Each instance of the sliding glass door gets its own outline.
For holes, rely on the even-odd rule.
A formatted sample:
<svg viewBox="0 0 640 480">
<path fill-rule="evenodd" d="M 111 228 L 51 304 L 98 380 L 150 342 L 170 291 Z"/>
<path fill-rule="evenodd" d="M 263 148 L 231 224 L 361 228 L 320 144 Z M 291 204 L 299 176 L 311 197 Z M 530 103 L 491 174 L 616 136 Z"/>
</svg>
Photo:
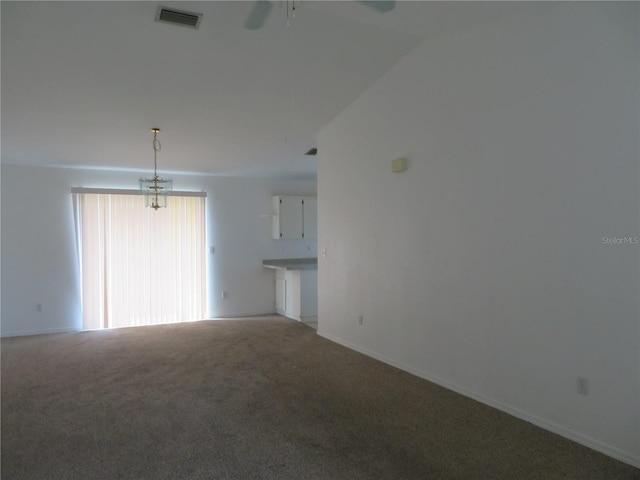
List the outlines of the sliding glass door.
<svg viewBox="0 0 640 480">
<path fill-rule="evenodd" d="M 185 196 L 173 195 L 168 198 L 168 207 L 156 210 L 144 207 L 144 199 L 141 195 L 85 192 L 79 189 L 74 193 L 78 228 L 78 242 L 81 266 L 83 323 L 85 329 L 111 328 L 202 320 L 206 313 L 206 273 L 205 196 Z"/>
</svg>

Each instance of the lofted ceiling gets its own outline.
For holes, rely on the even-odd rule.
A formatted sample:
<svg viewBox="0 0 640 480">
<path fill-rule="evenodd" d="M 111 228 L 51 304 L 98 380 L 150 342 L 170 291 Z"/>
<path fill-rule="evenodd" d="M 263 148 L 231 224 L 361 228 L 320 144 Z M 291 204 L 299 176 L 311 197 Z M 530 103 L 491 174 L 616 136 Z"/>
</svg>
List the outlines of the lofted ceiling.
<svg viewBox="0 0 640 480">
<path fill-rule="evenodd" d="M 383 14 L 356 1 L 306 1 L 299 6 L 288 27 L 286 23 L 287 2 L 276 1 L 262 29 L 248 30 L 243 27 L 254 2 L 237 1 L 183 2 L 159 1 L 1 2 L 2 163 L 145 171 L 153 166 L 152 127 L 161 128 L 158 164 L 160 172 L 195 172 L 204 174 L 315 178 L 318 157 L 304 155 L 316 145 L 316 133 L 429 34 L 463 26 L 466 19 L 476 22 L 483 9 L 471 5 L 397 1 L 394 10 Z M 204 14 L 199 29 L 156 22 L 154 18 L 158 5 Z"/>
</svg>

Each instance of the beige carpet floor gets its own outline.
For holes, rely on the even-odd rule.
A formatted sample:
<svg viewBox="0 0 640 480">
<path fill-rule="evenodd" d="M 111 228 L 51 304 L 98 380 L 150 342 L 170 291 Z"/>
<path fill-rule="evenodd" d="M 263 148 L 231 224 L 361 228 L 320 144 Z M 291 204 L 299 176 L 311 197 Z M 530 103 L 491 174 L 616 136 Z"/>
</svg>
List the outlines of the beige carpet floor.
<svg viewBox="0 0 640 480">
<path fill-rule="evenodd" d="M 440 387 L 323 339 L 305 325 L 278 316 L 2 339 L 1 477 L 7 480 L 85 479 L 303 479 L 492 479 L 596 479 L 609 480 L 640 479 L 639 470 Z"/>
</svg>

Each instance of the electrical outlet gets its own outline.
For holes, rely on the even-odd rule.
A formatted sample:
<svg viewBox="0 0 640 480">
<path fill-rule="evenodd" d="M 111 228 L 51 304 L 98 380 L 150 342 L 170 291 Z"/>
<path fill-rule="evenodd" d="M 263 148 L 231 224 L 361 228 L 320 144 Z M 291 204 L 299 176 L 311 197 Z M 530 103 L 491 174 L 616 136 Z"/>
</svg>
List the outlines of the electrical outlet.
<svg viewBox="0 0 640 480">
<path fill-rule="evenodd" d="M 43 310 L 42 303 L 37 303 L 36 306 L 36 311 L 38 312 L 42 312 Z"/>
<path fill-rule="evenodd" d="M 588 395 L 589 393 L 589 379 L 585 377 L 577 377 L 577 392 L 580 394 L 584 395 Z"/>
<path fill-rule="evenodd" d="M 226 299 L 227 297 L 227 291 L 223 290 L 222 292 L 221 290 L 221 297 L 222 299 Z"/>
<path fill-rule="evenodd" d="M 363 323 L 363 315 L 359 315 L 358 320 L 359 325 L 362 325 Z"/>
</svg>

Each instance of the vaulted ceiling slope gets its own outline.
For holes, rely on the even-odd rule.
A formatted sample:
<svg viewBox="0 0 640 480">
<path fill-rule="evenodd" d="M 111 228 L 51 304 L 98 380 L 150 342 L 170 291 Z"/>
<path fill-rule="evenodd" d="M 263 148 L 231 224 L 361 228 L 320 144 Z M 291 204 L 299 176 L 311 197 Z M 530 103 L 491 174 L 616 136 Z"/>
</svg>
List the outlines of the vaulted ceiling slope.
<svg viewBox="0 0 640 480">
<path fill-rule="evenodd" d="M 162 149 L 158 158 L 160 171 L 229 175 L 315 177 L 317 159 L 304 154 L 316 145 L 315 138 L 319 130 L 429 34 L 477 20 L 484 10 L 472 5 L 396 1 L 395 8 L 383 14 L 356 1 L 303 1 L 296 10 L 296 16 L 286 26 L 287 2 L 274 1 L 270 14 L 261 29 L 249 30 L 243 26 L 255 2 L 235 1 L 190 2 L 56 2 L 2 1 L 1 6 L 2 163 L 107 169 L 149 170 L 153 158 L 151 126 L 161 128 Z M 198 30 L 154 21 L 158 5 L 203 14 Z"/>
</svg>

